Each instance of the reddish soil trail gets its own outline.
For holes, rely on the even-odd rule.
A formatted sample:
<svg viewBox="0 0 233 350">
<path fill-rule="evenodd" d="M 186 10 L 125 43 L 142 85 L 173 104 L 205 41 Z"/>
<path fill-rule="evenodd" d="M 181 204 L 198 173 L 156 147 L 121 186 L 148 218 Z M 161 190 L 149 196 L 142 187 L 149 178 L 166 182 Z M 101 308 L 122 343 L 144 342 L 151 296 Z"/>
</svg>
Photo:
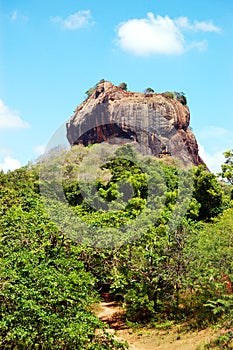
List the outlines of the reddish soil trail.
<svg viewBox="0 0 233 350">
<path fill-rule="evenodd" d="M 220 330 L 205 329 L 200 331 L 192 332 L 182 332 L 175 326 L 169 330 L 147 329 L 132 330 L 127 327 L 121 319 L 123 312 L 122 308 L 113 302 L 111 303 L 101 302 L 97 311 L 95 311 L 96 315 L 104 322 L 108 323 L 110 327 L 109 332 L 115 335 L 116 339 L 127 341 L 129 345 L 129 350 L 196 350 L 200 346 L 215 338 L 222 333 Z"/>
</svg>

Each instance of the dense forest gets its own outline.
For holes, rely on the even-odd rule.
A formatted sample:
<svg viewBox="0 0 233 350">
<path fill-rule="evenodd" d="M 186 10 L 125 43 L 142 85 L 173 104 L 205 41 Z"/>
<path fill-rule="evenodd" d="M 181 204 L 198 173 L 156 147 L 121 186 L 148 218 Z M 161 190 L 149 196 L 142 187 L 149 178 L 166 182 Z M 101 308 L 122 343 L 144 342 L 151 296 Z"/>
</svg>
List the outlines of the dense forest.
<svg viewBox="0 0 233 350">
<path fill-rule="evenodd" d="M 117 148 L 114 156 L 100 145 L 88 147 L 76 146 L 69 151 L 58 149 L 39 159 L 34 163 L 5 174 L 0 171 L 0 237 L 1 241 L 0 292 L 1 311 L 0 324 L 0 349 L 84 349 L 92 350 L 124 349 L 127 345 L 116 341 L 105 330 L 106 326 L 92 313 L 92 306 L 100 301 L 104 291 L 124 307 L 124 321 L 129 325 L 136 324 L 141 327 L 161 323 L 184 323 L 191 329 L 200 329 L 215 324 L 227 330 L 223 340 L 218 339 L 207 347 L 232 349 L 233 305 L 233 212 L 232 201 L 233 155 L 232 151 L 227 152 L 220 179 L 202 166 L 186 169 L 169 157 L 162 159 L 139 155 L 129 144 Z"/>
</svg>

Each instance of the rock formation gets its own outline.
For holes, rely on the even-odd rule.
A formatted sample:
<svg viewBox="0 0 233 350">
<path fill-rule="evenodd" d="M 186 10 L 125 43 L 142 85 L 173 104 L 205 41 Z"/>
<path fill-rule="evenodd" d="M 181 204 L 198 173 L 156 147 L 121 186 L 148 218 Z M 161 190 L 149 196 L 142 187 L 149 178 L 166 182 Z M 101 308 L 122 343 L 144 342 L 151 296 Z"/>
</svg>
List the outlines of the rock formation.
<svg viewBox="0 0 233 350">
<path fill-rule="evenodd" d="M 144 154 L 149 154 L 159 157 L 173 157 L 181 160 L 185 166 L 204 164 L 198 153 L 198 147 L 196 139 L 189 127 L 190 119 L 190 115 L 189 108 L 174 98 L 169 97 L 164 94 L 148 94 L 126 91 L 106 81 L 97 84 L 95 91 L 82 103 L 77 107 L 73 115 L 67 122 L 67 137 L 71 145 L 82 144 L 86 146 L 90 144 L 106 141 L 112 143 L 120 143 L 132 142 L 139 145 Z"/>
</svg>

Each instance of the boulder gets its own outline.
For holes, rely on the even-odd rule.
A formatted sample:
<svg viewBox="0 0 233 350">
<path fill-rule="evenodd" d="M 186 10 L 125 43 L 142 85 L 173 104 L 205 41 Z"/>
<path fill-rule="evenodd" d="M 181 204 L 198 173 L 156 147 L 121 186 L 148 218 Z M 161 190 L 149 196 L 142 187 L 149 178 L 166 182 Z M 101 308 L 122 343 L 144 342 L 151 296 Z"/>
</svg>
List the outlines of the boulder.
<svg viewBox="0 0 233 350">
<path fill-rule="evenodd" d="M 110 82 L 103 81 L 96 85 L 95 91 L 83 102 L 78 106 L 71 117 L 67 122 L 67 137 L 71 146 L 79 144 L 86 146 L 90 144 L 105 142 L 121 144 L 129 142 L 139 145 L 142 153 L 159 157 L 173 157 L 180 160 L 186 166 L 204 164 L 198 153 L 198 145 L 195 137 L 189 127 L 190 119 L 190 112 L 188 106 L 183 104 L 178 100 L 169 96 L 164 93 L 160 94 L 154 93 L 148 94 L 126 91 L 116 86 Z"/>
</svg>

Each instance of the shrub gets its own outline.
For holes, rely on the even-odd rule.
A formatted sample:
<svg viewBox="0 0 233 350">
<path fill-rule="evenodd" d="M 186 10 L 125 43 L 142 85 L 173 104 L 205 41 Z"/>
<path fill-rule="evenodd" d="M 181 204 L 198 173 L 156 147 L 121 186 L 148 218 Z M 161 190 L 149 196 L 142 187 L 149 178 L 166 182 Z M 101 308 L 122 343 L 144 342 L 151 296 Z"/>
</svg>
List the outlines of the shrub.
<svg viewBox="0 0 233 350">
<path fill-rule="evenodd" d="M 186 105 L 187 105 L 187 99 L 184 95 L 180 95 L 177 99 L 181 104 Z"/>
<path fill-rule="evenodd" d="M 127 320 L 134 322 L 140 322 L 147 321 L 152 318 L 155 313 L 154 308 L 154 302 L 150 300 L 147 294 L 138 292 L 134 289 L 131 289 L 126 293 L 125 298 L 126 316 Z"/>
<path fill-rule="evenodd" d="M 0 217 L 0 285 L 0 302 L 1 306 L 0 329 L 0 349 L 12 349 L 19 350 L 60 349 L 64 350 L 73 349 L 93 350 L 100 349 L 117 349 L 105 334 L 100 340 L 95 335 L 95 330 L 103 327 L 99 319 L 91 313 L 91 303 L 98 301 L 97 294 L 94 290 L 95 279 L 91 273 L 85 271 L 84 265 L 79 256 L 81 247 L 62 234 L 50 220 L 45 210 L 39 195 L 33 191 L 33 174 L 25 169 L 21 169 L 3 176 L 1 180 L 5 183 L 6 190 L 0 200 L 0 208 L 4 208 Z"/>
<path fill-rule="evenodd" d="M 144 93 L 147 94 L 153 94 L 155 91 L 151 88 L 149 87 L 145 89 Z"/>
<path fill-rule="evenodd" d="M 86 97 L 88 97 L 92 95 L 95 91 L 96 90 L 96 86 L 94 86 L 90 88 L 84 93 L 88 96 Z"/>
<path fill-rule="evenodd" d="M 175 97 L 173 92 L 165 91 L 167 92 L 162 93 L 163 96 L 167 98 L 174 98 Z"/>
<path fill-rule="evenodd" d="M 187 98 L 186 98 L 184 93 L 182 92 L 174 92 L 174 95 L 175 97 L 181 104 L 186 105 L 187 105 Z"/>
<path fill-rule="evenodd" d="M 122 89 L 123 90 L 127 91 L 127 84 L 125 82 L 121 82 L 123 83 L 120 83 L 118 87 Z"/>
</svg>

